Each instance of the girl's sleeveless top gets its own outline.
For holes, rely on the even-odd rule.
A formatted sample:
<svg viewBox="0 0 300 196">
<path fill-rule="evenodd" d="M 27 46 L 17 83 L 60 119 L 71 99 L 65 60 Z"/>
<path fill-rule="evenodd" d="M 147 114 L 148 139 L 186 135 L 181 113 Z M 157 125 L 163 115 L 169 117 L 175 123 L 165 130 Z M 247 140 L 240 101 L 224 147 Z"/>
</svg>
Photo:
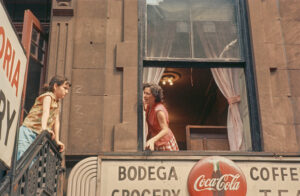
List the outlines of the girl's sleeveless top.
<svg viewBox="0 0 300 196">
<path fill-rule="evenodd" d="M 50 105 L 49 116 L 47 124 L 47 129 L 49 130 L 53 130 L 53 127 L 56 119 L 59 113 L 59 101 L 57 101 L 55 95 L 51 92 L 46 92 L 37 97 L 34 104 L 31 109 L 29 113 L 26 117 L 23 123 L 23 125 L 35 132 L 35 133 L 40 134 L 42 130 L 41 129 L 41 121 L 43 110 L 43 103 L 44 97 L 49 96 L 51 97 L 51 101 Z"/>
</svg>

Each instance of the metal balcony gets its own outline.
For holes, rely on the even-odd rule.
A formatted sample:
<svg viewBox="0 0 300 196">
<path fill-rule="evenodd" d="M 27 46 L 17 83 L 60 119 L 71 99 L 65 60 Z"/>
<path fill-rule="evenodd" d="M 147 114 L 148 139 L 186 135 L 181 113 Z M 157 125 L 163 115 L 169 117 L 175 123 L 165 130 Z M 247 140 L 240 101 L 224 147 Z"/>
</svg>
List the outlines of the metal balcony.
<svg viewBox="0 0 300 196">
<path fill-rule="evenodd" d="M 11 169 L 5 177 L 0 183 L 0 196 L 37 196 L 41 195 L 46 196 L 51 195 L 60 195 L 62 183 L 61 184 L 62 174 L 64 170 L 62 166 L 62 157 L 59 152 L 58 145 L 51 139 L 50 135 L 46 130 L 39 135 L 33 143 L 18 161 L 15 167 Z"/>
</svg>

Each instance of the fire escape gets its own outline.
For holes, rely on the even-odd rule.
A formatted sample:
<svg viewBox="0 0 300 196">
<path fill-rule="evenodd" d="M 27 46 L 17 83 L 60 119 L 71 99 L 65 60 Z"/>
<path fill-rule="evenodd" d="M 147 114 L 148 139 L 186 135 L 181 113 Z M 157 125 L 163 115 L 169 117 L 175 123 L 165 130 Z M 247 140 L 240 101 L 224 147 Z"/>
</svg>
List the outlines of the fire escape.
<svg viewBox="0 0 300 196">
<path fill-rule="evenodd" d="M 64 169 L 62 166 L 62 157 L 58 150 L 57 144 L 51 138 L 48 132 L 44 130 L 37 138 L 33 143 L 18 161 L 12 169 L 8 171 L 7 175 L 1 180 L 0 185 L 0 196 L 46 196 L 59 195 L 62 191 L 62 181 Z"/>
</svg>

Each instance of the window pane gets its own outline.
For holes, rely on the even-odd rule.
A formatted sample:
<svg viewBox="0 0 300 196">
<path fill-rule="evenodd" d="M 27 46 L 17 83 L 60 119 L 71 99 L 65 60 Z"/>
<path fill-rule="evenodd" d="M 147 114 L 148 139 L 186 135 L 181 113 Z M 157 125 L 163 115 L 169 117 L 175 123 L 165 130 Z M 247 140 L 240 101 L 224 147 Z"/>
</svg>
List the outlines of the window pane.
<svg viewBox="0 0 300 196">
<path fill-rule="evenodd" d="M 28 113 L 30 109 L 33 105 L 36 97 L 39 95 L 41 74 L 42 70 L 42 66 L 35 60 L 31 57 L 30 58 L 28 68 L 27 89 L 26 87 L 25 107 L 26 113 Z"/>
<path fill-rule="evenodd" d="M 43 50 L 39 48 L 38 51 L 38 61 L 39 61 L 43 64 L 44 64 L 43 60 L 44 62 L 44 54 Z"/>
<path fill-rule="evenodd" d="M 31 55 L 36 56 L 37 54 L 37 46 L 36 45 L 32 43 L 30 48 L 31 54 Z"/>
<path fill-rule="evenodd" d="M 32 42 L 37 43 L 38 39 L 39 33 L 34 27 L 32 30 Z"/>
<path fill-rule="evenodd" d="M 241 59 L 241 55 L 239 43 L 239 38 L 235 0 L 147 0 L 147 15 L 146 56 L 151 57 L 191 58 L 228 58 Z"/>
<path fill-rule="evenodd" d="M 41 37 L 40 36 L 39 43 L 39 48 L 43 49 L 44 51 L 45 49 L 45 40 Z"/>
</svg>

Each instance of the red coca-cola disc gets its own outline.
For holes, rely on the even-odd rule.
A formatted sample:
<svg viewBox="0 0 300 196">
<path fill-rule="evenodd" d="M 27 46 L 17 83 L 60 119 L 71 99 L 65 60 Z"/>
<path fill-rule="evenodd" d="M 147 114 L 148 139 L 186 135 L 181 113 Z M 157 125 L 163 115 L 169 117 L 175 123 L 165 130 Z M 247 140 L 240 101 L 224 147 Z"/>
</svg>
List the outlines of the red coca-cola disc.
<svg viewBox="0 0 300 196">
<path fill-rule="evenodd" d="M 201 160 L 192 168 L 189 174 L 188 181 L 188 189 L 190 196 L 246 196 L 247 186 L 246 179 L 241 169 L 232 161 L 226 158 L 217 156 L 213 156 Z"/>
</svg>

